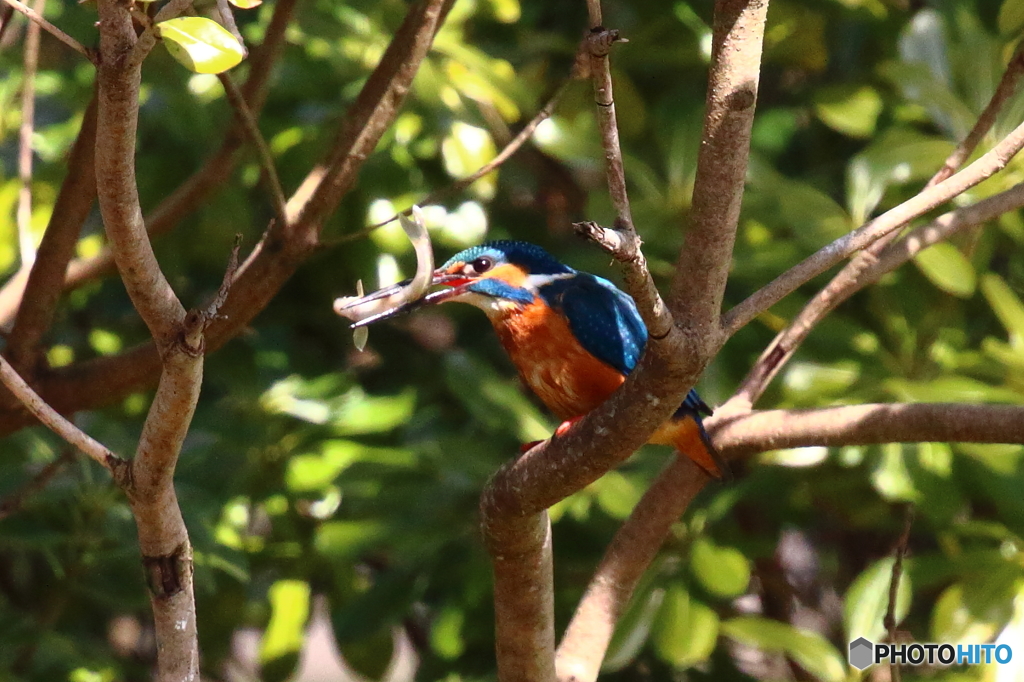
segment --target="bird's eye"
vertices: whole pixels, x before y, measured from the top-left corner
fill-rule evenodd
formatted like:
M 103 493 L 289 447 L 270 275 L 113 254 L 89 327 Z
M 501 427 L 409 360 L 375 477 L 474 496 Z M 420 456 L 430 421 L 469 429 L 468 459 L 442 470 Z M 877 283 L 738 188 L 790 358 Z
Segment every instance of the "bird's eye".
M 470 272 L 469 274 L 481 274 L 491 269 L 494 265 L 493 260 L 489 257 L 483 256 L 476 259 L 469 264 L 467 268 Z

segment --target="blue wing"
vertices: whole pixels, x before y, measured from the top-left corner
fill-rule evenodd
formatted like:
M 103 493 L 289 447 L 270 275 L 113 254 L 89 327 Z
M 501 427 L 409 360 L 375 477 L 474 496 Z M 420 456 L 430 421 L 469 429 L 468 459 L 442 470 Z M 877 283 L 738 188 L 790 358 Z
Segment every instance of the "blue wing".
M 540 292 L 548 304 L 566 318 L 572 331 L 584 348 L 597 358 L 625 374 L 629 374 L 639 360 L 646 344 L 647 330 L 632 298 L 607 280 L 587 273 L 579 273 L 570 279 L 556 280 L 541 288 Z M 700 415 L 709 415 L 713 412 L 694 390 L 690 390 L 676 414 L 677 419 L 691 414 L 700 422 Z
M 540 293 L 547 303 L 566 318 L 571 330 L 585 350 L 624 374 L 629 374 L 636 365 L 646 345 L 647 331 L 632 298 L 617 288 L 608 280 L 585 273 L 578 273 L 570 279 L 556 280 L 541 288 Z

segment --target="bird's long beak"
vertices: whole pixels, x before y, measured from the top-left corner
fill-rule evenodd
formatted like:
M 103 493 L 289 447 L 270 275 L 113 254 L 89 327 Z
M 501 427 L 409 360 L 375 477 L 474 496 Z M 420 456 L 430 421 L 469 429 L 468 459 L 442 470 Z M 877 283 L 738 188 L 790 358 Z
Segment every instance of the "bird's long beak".
M 464 293 L 470 283 L 462 275 L 452 275 L 439 271 L 435 271 L 430 286 L 441 285 L 449 287 L 429 294 L 421 298 L 403 304 L 366 318 L 352 324 L 350 328 L 355 329 L 398 316 L 426 306 L 437 304 L 456 297 Z M 409 279 L 373 293 L 361 300 L 359 304 L 371 300 L 377 300 L 395 294 L 413 280 Z

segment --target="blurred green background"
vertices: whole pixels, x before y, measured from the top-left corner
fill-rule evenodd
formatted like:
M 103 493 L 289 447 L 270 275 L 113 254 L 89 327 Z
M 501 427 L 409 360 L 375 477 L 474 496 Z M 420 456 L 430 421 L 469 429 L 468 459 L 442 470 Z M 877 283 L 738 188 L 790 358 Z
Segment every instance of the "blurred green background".
M 353 670 L 378 679 L 397 650 L 419 681 L 494 679 L 490 568 L 478 531 L 477 500 L 486 478 L 524 442 L 545 437 L 555 423 L 521 388 L 482 314 L 459 305 L 428 311 L 373 329 L 367 353 L 355 353 L 345 323 L 331 313 L 332 298 L 412 273 L 415 258 L 396 224 L 367 239 L 326 248 L 309 260 L 245 333 L 208 358 L 203 395 L 177 471 L 178 492 L 194 545 L 203 675 L 209 680 L 282 680 L 295 674 L 312 613 L 321 615 Z M 737 481 L 707 488 L 679 523 L 621 623 L 606 662 L 607 680 L 858 679 L 845 662 L 846 643 L 857 636 L 880 640 L 893 547 L 902 527 L 902 503 L 919 507 L 898 615 L 915 640 L 1016 644 L 1015 667 L 907 669 L 904 679 L 1024 681 L 1024 450 L 1020 447 L 929 443 L 770 452 L 735 465 Z M 1021 0 L 772 0 L 749 176 L 726 305 L 733 305 L 803 257 L 920 188 L 984 108 L 1024 29 Z M 1024 402 L 1024 219 L 1018 211 L 930 250 L 845 304 L 813 333 L 757 407 L 802 407 L 894 401 Z M 128 507 L 102 470 L 79 459 L 0 524 L 0 678 L 80 682 L 149 679 L 155 654 L 146 592 Z M 587 15 L 581 1 L 459 0 L 414 83 L 409 100 L 323 234 L 327 245 L 477 169 L 543 104 L 568 72 Z M 630 40 L 613 52 L 615 91 L 635 219 L 657 281 L 666 284 L 683 237 L 693 180 L 710 46 L 711 3 L 606 1 L 605 22 Z M 574 266 L 615 278 L 606 254 L 572 236 L 571 220 L 611 220 L 589 83 L 577 81 L 525 149 L 498 171 L 426 210 L 439 259 L 484 239 L 511 237 L 540 243 Z M 293 191 L 332 138 L 334 125 L 384 50 L 407 7 L 398 0 L 301 0 L 261 123 L 287 192 Z M 144 209 L 155 206 L 218 145 L 231 114 L 217 78 L 187 73 L 159 48 L 146 63 L 138 164 Z M 254 245 L 272 213 L 250 153 L 226 187 L 156 246 L 161 265 L 186 305 L 198 305 L 217 288 L 235 232 Z M 553 509 L 557 628 L 562 630 L 608 540 L 670 453 L 653 446 Z M 45 36 L 37 85 L 35 227 L 44 229 L 90 89 L 93 69 Z M 47 342 L 54 367 L 117 352 L 147 337 L 119 281 L 112 277 L 66 295 Z M 0 269 L 10 275 L 18 268 L 16 155 L 22 65 L 18 28 L 0 54 Z M 819 277 L 741 331 L 710 366 L 699 388 L 710 405 L 723 403 L 771 338 L 826 279 Z M 34 427 L 5 438 L 0 456 L 0 501 L 65 450 L 49 432 Z M 118 452 L 131 453 L 151 396 L 147 392 L 77 418 L 77 424 Z M 45 15 L 88 45 L 94 42 L 95 7 L 51 0 Z M 1024 165 L 1014 160 L 1006 171 L 957 200 L 967 204 L 1022 181 Z M 237 17 L 250 44 L 259 42 L 273 8 L 272 0 Z M 982 145 L 991 145 L 1024 118 L 1024 97 L 1017 96 Z M 91 255 L 102 245 L 102 225 L 94 212 L 78 248 Z

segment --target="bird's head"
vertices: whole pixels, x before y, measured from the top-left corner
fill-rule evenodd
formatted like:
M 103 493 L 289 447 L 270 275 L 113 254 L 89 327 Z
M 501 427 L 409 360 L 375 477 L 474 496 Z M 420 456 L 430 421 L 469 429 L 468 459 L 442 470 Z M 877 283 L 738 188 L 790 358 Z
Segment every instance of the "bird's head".
M 552 281 L 573 276 L 574 271 L 561 263 L 540 247 L 529 243 L 514 241 L 496 241 L 467 249 L 455 255 L 435 272 L 435 283 L 449 287 L 433 294 L 433 303 L 455 300 L 472 304 L 491 314 L 531 304 L 537 296 L 541 287 Z
M 488 315 L 498 315 L 532 303 L 544 285 L 556 280 L 568 278 L 576 274 L 574 270 L 564 265 L 539 246 L 524 242 L 506 240 L 490 242 L 467 249 L 455 255 L 433 273 L 432 284 L 445 287 L 412 303 L 353 325 L 361 326 L 397 315 L 413 308 L 453 301 L 469 303 L 484 310 Z

